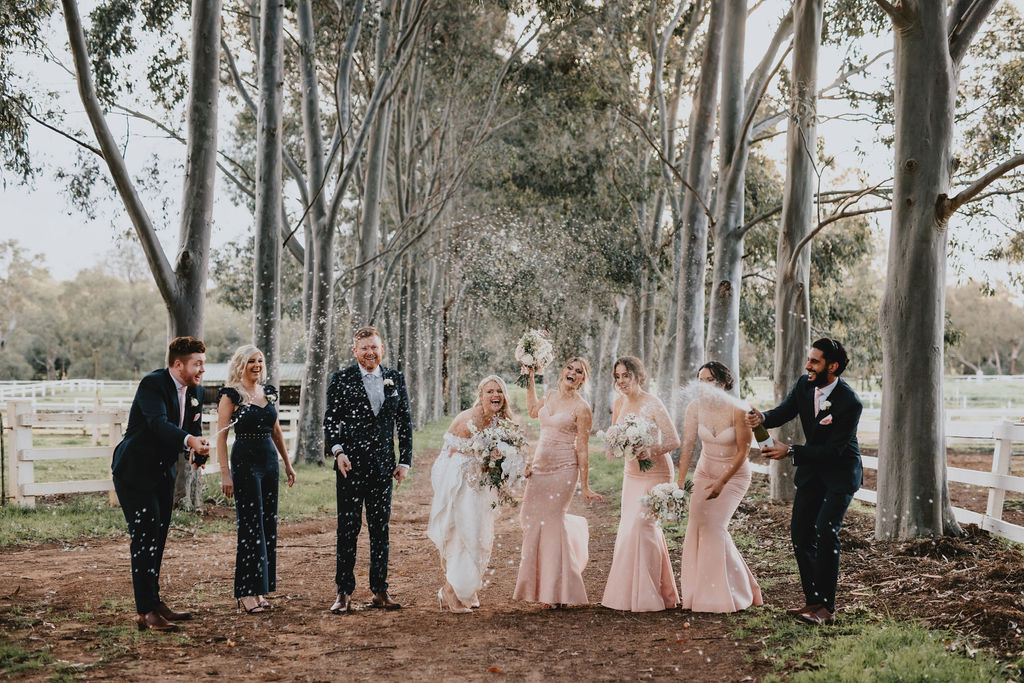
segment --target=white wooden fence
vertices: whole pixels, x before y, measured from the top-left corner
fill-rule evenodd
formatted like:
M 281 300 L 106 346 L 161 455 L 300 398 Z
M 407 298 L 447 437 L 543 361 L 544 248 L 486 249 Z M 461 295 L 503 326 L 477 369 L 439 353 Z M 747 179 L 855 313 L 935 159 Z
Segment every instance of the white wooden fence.
M 1024 425 L 1019 422 L 972 422 L 957 420 L 947 420 L 945 430 L 947 439 L 981 439 L 993 442 L 993 458 L 990 472 L 952 467 L 947 467 L 947 478 L 949 482 L 962 483 L 989 489 L 986 513 L 980 513 L 953 506 L 953 512 L 958 522 L 975 524 L 995 535 L 1024 544 L 1024 527 L 1002 520 L 1006 492 L 1024 493 L 1024 477 L 1010 475 L 1014 442 L 1024 442 Z M 879 432 L 879 422 L 876 418 L 860 421 L 858 432 L 858 440 L 866 436 L 877 436 Z M 877 504 L 877 491 L 862 487 L 855 495 L 856 499 L 872 504 Z M 864 469 L 878 470 L 878 457 L 862 456 Z M 766 464 L 751 463 L 752 470 L 767 475 L 770 467 Z
M 127 410 L 109 410 L 103 407 L 93 412 L 44 412 L 37 409 L 30 400 L 9 402 L 6 424 L 11 428 L 11 451 L 8 460 L 8 497 L 20 506 L 34 507 L 37 496 L 108 491 L 111 504 L 117 504 L 109 472 L 104 479 L 51 482 L 35 482 L 35 462 L 47 460 L 73 460 L 91 458 L 103 458 L 109 463 L 112 458 L 114 447 L 121 441 L 128 414 Z M 42 448 L 33 444 L 33 429 L 43 429 L 52 433 L 55 428 L 64 434 L 69 429 L 85 434 L 92 433 L 94 446 Z M 298 409 L 284 409 L 278 416 L 289 452 L 293 453 L 297 437 Z M 209 435 L 216 432 L 216 413 L 208 410 L 203 413 L 204 433 Z M 218 473 L 216 443 L 212 441 L 209 465 L 201 470 L 203 474 Z M 107 444 L 101 446 L 105 431 Z

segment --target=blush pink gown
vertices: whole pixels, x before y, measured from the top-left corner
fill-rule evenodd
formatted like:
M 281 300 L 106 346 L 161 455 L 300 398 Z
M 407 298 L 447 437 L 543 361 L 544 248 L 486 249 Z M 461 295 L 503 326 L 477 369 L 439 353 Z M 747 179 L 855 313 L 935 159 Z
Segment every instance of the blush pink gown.
M 750 484 L 751 472 L 747 462 L 731 477 L 719 496 L 709 502 L 705 488 L 727 471 L 736 452 L 735 431 L 731 426 L 716 435 L 702 423 L 698 428 L 698 435 L 702 442 L 702 449 L 693 478 L 693 491 L 689 500 L 689 517 L 683 547 L 680 586 L 681 607 L 697 612 L 735 612 L 763 602 L 759 586 L 735 545 L 728 530 L 728 524 Z
M 575 450 L 576 424 L 571 414 L 550 414 L 546 405 L 539 412 L 541 431 L 532 464 L 532 473 L 527 482 L 520 514 L 523 535 L 521 559 L 513 599 L 526 601 L 570 605 L 589 603 L 581 574 L 588 561 L 588 526 L 586 518 L 566 513 L 576 488 L 578 473 Z
M 667 545 L 658 520 L 641 518 L 640 498 L 657 484 L 673 481 L 673 466 L 668 453 L 654 458 L 655 465 L 646 471 L 641 471 L 635 459 L 625 461 L 621 503 L 621 516 L 610 571 L 601 604 L 612 609 L 639 612 L 659 611 L 676 607 L 680 602 Z

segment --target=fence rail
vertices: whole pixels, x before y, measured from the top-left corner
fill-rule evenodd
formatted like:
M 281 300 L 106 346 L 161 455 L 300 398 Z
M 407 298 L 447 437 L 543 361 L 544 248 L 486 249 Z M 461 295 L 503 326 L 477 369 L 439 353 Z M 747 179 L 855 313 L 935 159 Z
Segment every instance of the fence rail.
M 989 440 L 994 443 L 992 466 L 989 472 L 947 466 L 947 481 L 988 488 L 989 492 L 985 514 L 953 506 L 953 512 L 958 522 L 975 524 L 995 535 L 1024 544 L 1024 526 L 1011 523 L 1002 519 L 1006 492 L 1024 493 L 1024 477 L 1014 476 L 1011 471 L 1014 442 L 1024 442 L 1024 424 L 1016 422 L 973 422 L 957 420 L 946 420 L 945 431 L 946 439 Z M 859 424 L 858 437 L 871 436 L 877 440 L 880 424 L 878 420 L 868 419 Z M 877 506 L 877 491 L 861 488 L 855 495 L 857 499 Z M 862 456 L 863 468 L 878 471 L 878 457 Z M 769 471 L 769 464 L 751 463 L 753 471 L 767 475 Z
M 8 496 L 17 505 L 34 508 L 38 496 L 108 491 L 111 504 L 117 504 L 110 475 L 103 479 L 50 482 L 36 482 L 35 477 L 35 463 L 42 461 L 63 461 L 96 458 L 112 459 L 114 447 L 120 442 L 127 420 L 128 410 L 111 410 L 105 407 L 96 408 L 96 412 L 43 412 L 36 409 L 33 402 L 24 400 L 8 403 L 8 424 L 11 430 L 12 457 L 8 460 Z M 41 448 L 32 443 L 35 429 L 63 433 L 68 430 L 85 435 L 92 433 L 94 445 L 77 447 L 67 446 Z M 297 409 L 283 409 L 279 414 L 279 419 L 289 452 L 294 452 L 299 414 Z M 209 435 L 216 431 L 216 413 L 211 410 L 203 412 L 204 432 Z M 214 465 L 200 470 L 201 474 L 218 473 L 215 441 L 211 449 L 210 463 Z M 233 438 L 229 436 L 229 446 Z

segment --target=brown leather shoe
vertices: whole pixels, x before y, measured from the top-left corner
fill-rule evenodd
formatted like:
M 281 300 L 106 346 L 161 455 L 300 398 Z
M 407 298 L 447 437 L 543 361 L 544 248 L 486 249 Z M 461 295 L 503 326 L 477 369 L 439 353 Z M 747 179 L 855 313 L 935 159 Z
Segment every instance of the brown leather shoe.
M 171 632 L 180 630 L 178 626 L 168 621 L 156 611 L 152 611 L 142 615 L 137 615 L 136 621 L 139 632 L 149 629 L 162 632 Z
M 155 611 L 166 620 L 171 621 L 182 621 L 191 620 L 192 616 L 191 612 L 176 612 L 170 609 L 164 602 L 159 602 Z
M 390 598 L 389 594 L 386 591 L 383 593 L 374 594 L 370 606 L 373 608 L 389 610 L 401 609 L 401 605 Z
M 823 606 L 819 606 L 818 608 L 812 611 L 798 614 L 796 618 L 805 623 L 817 626 L 831 624 L 834 622 L 834 613 Z
M 338 593 L 335 601 L 330 608 L 330 612 L 337 614 L 351 612 L 351 595 L 344 593 Z
M 796 616 L 800 614 L 816 610 L 822 605 L 820 604 L 806 604 L 801 607 L 788 608 L 786 612 L 791 615 Z

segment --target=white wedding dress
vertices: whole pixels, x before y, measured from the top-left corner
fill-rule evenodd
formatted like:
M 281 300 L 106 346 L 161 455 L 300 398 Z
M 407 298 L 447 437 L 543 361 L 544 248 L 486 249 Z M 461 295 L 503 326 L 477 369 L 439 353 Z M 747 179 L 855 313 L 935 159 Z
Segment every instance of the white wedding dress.
M 432 467 L 431 480 L 434 493 L 427 531 L 428 536 L 438 549 L 446 579 L 461 602 L 468 607 L 483 584 L 483 577 L 490 559 L 494 533 L 494 521 L 499 511 L 496 505 L 496 494 L 493 489 L 479 485 L 470 472 L 475 459 L 459 451 L 464 440 L 451 434 L 445 434 L 443 446 Z

